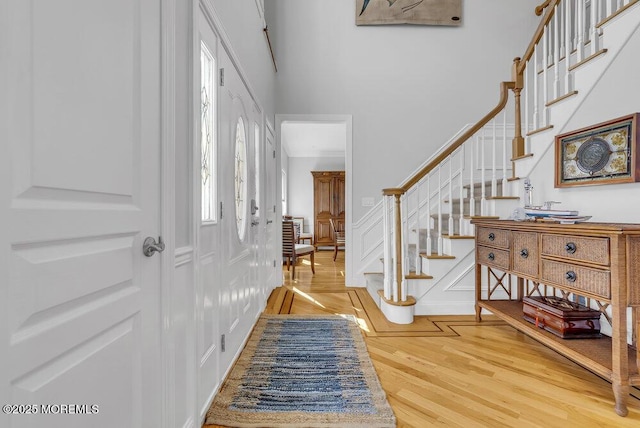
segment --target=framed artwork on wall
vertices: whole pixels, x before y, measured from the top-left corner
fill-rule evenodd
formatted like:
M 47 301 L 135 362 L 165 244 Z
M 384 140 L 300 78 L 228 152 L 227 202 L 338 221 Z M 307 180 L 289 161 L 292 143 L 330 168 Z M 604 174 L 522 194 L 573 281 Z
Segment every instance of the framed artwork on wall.
M 629 115 L 570 132 L 555 136 L 555 188 L 578 186 L 609 184 L 635 182 L 640 181 L 640 163 L 639 154 L 636 146 L 640 135 L 638 128 L 638 120 L 639 112 Z
M 356 25 L 414 24 L 421 25 L 433 25 L 460 26 L 462 22 L 462 0 L 356 0 Z

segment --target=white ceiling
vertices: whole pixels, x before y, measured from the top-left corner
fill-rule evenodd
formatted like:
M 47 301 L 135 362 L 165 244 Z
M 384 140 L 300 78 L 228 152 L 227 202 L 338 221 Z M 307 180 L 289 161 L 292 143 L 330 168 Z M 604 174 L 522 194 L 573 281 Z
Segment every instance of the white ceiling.
M 345 157 L 346 141 L 346 124 L 327 121 L 318 122 L 300 121 L 284 121 L 281 125 L 281 139 L 282 147 L 289 157 Z

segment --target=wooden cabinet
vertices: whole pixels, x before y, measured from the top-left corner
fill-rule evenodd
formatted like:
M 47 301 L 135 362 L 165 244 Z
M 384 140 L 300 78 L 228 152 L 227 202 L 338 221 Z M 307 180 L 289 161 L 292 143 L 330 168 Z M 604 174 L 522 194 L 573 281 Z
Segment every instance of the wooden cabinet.
M 567 225 L 545 222 L 520 222 L 504 220 L 475 219 L 476 242 L 476 318 L 480 322 L 482 308 L 486 309 L 512 326 L 611 382 L 616 402 L 615 409 L 619 415 L 626 416 L 628 412 L 626 404 L 631 386 L 640 386 L 640 353 L 635 347 L 628 345 L 628 312 L 631 312 L 632 342 L 638 344 L 637 335 L 640 330 L 640 224 L 584 223 Z M 602 312 L 602 316 L 611 326 L 611 337 L 605 336 L 599 339 L 561 339 L 523 319 L 523 297 L 531 297 L 536 295 L 555 296 L 584 301 Z
M 312 171 L 314 186 L 314 246 L 333 245 L 334 239 L 331 232 L 330 219 L 333 219 L 334 223 L 339 230 L 344 230 L 345 214 L 345 171 Z

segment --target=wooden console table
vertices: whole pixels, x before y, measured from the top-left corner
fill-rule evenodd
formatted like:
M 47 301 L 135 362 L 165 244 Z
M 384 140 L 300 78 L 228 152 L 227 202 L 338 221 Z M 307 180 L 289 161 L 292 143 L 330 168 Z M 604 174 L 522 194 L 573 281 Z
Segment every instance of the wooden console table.
M 520 222 L 505 220 L 474 219 L 476 243 L 476 320 L 480 321 L 483 307 L 515 328 L 611 382 L 615 399 L 615 412 L 622 417 L 628 414 L 627 401 L 631 386 L 640 385 L 640 353 L 637 349 L 637 333 L 640 328 L 640 224 L 582 223 L 565 225 L 549 222 Z M 597 307 L 612 326 L 612 335 L 596 339 L 562 339 L 524 320 L 522 298 L 533 295 L 555 295 L 573 300 L 582 298 L 588 306 Z M 632 345 L 628 345 L 627 307 L 632 307 Z M 483 289 L 483 274 L 486 278 Z

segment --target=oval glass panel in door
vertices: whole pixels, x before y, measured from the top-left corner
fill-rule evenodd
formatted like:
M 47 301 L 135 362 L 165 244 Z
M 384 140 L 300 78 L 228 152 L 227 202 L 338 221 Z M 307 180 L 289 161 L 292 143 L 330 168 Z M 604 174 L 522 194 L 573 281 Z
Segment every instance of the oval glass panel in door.
M 247 184 L 246 175 L 247 177 L 247 163 L 246 165 L 247 150 L 245 126 L 242 117 L 239 116 L 236 127 L 235 150 L 235 198 L 236 220 L 238 234 L 240 241 L 244 240 L 246 225 L 245 218 L 246 206 Z

